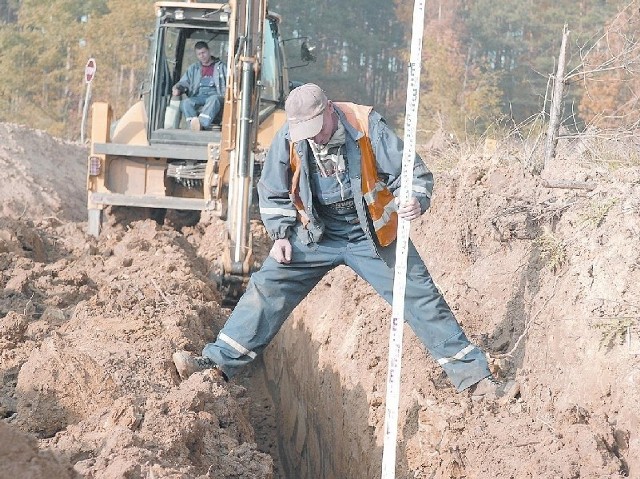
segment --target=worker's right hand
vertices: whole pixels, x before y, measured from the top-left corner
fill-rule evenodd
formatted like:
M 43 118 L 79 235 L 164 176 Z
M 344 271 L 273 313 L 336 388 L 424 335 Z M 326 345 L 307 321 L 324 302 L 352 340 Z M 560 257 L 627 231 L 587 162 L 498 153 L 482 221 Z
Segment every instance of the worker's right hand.
M 285 263 L 287 264 L 291 262 L 292 247 L 289 239 L 286 238 L 276 239 L 270 251 L 269 255 L 275 259 L 279 263 Z

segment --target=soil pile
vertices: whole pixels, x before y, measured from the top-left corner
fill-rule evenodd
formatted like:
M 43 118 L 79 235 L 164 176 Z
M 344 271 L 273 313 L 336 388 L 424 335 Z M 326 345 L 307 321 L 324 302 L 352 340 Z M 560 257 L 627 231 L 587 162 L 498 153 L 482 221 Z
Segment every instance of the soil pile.
M 170 359 L 176 348 L 197 351 L 214 337 L 228 315 L 210 273 L 223 248 L 224 225 L 213 217 L 179 230 L 150 221 L 115 221 L 112 213 L 99 239 L 86 237 L 84 178 L 87 148 L 61 142 L 30 129 L 0 123 L 0 182 L 5 185 L 0 218 L 0 418 L 0 477 L 178 478 L 377 477 L 380 473 L 389 307 L 348 268 L 336 268 L 300 305 L 261 360 L 238 379 L 222 385 L 205 372 L 180 383 Z M 467 154 L 451 145 L 455 167 L 439 173 L 432 210 L 412 225 L 412 238 L 469 336 L 492 354 L 497 371 L 510 391 L 501 401 L 476 400 L 468 393 L 456 394 L 417 339 L 407 329 L 403 366 L 398 478 L 516 478 L 639 477 L 640 471 L 639 385 L 640 254 L 635 246 L 640 230 L 640 173 L 637 165 L 604 163 L 591 149 L 568 145 L 539 178 L 526 172 L 524 154 L 503 144 L 493 154 Z M 265 255 L 270 244 L 259 222 L 252 225 L 258 258 Z M 562 179 L 572 188 L 553 188 Z
M 25 146 L 4 151 L 0 159 L 14 168 L 4 168 L 2 182 L 18 194 L 4 203 L 19 205 L 0 218 L 0 256 L 3 288 L 0 298 L 0 405 L 6 424 L 1 433 L 19 437 L 14 441 L 0 441 L 0 477 L 65 477 L 57 473 L 46 474 L 41 471 L 73 470 L 84 477 L 273 477 L 273 460 L 267 455 L 256 451 L 247 406 L 246 389 L 237 385 L 220 385 L 205 373 L 180 383 L 171 361 L 171 353 L 178 348 L 195 349 L 212 338 L 228 313 L 220 308 L 220 297 L 208 275 L 208 253 L 198 254 L 198 248 L 219 250 L 221 224 L 209 235 L 199 230 L 195 244 L 192 232 L 161 228 L 152 220 L 107 226 L 99 241 L 85 235 L 86 223 L 66 222 L 63 218 L 76 219 L 84 215 L 83 173 L 87 150 L 77 145 L 61 144 L 42 133 L 5 124 L 0 131 L 8 135 L 3 144 Z M 54 159 L 64 174 L 57 176 L 46 164 Z M 33 465 L 16 475 L 11 472 L 35 461 L 40 470 Z M 40 450 L 19 430 L 39 439 Z

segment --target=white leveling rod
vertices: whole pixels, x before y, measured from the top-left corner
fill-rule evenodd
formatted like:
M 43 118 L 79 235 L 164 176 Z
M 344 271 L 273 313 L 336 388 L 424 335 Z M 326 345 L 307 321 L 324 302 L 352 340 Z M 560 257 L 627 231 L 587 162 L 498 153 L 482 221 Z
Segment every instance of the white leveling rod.
M 398 227 L 392 309 L 392 319 L 390 328 L 387 384 L 382 469 L 382 479 L 394 479 L 395 475 L 399 401 L 405 297 L 407 268 L 407 260 L 410 226 L 410 222 L 399 218 Z M 404 127 L 404 146 L 402 162 L 401 184 L 399 200 L 401 204 L 408 202 L 412 195 L 413 169 L 415 156 L 417 115 L 419 102 L 422 44 L 424 25 L 424 0 L 415 0 L 414 5 L 411 46 Z

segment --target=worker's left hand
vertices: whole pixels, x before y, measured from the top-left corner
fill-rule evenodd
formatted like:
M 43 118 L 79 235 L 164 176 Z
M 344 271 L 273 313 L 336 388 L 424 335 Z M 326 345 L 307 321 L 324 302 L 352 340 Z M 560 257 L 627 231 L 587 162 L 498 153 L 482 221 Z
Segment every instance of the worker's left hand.
M 406 203 L 402 204 L 398 206 L 398 213 L 399 217 L 405 220 L 410 221 L 417 219 L 421 214 L 421 209 L 419 201 L 415 197 L 411 197 L 411 199 Z M 395 198 L 396 204 L 399 204 L 399 198 Z
M 277 262 L 283 264 L 287 264 L 291 262 L 292 247 L 289 239 L 285 238 L 281 238 L 274 241 L 274 243 L 270 251 L 269 256 L 273 257 Z

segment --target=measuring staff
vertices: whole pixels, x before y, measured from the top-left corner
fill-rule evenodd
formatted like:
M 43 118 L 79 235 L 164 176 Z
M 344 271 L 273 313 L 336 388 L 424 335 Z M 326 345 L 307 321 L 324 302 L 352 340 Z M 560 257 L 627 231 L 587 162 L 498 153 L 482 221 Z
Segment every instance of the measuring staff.
M 407 265 L 410 226 L 409 222 L 401 218 L 398 225 L 398 233 L 392 306 L 392 315 L 390 327 L 388 365 L 386 393 L 382 472 L 382 479 L 395 479 L 397 435 L 401 371 Z M 424 0 L 416 0 L 414 6 L 411 45 L 404 128 L 404 145 L 400 192 L 398 196 L 401 202 L 407 204 L 412 194 L 413 172 L 416 149 L 416 130 L 419 101 L 424 19 Z

